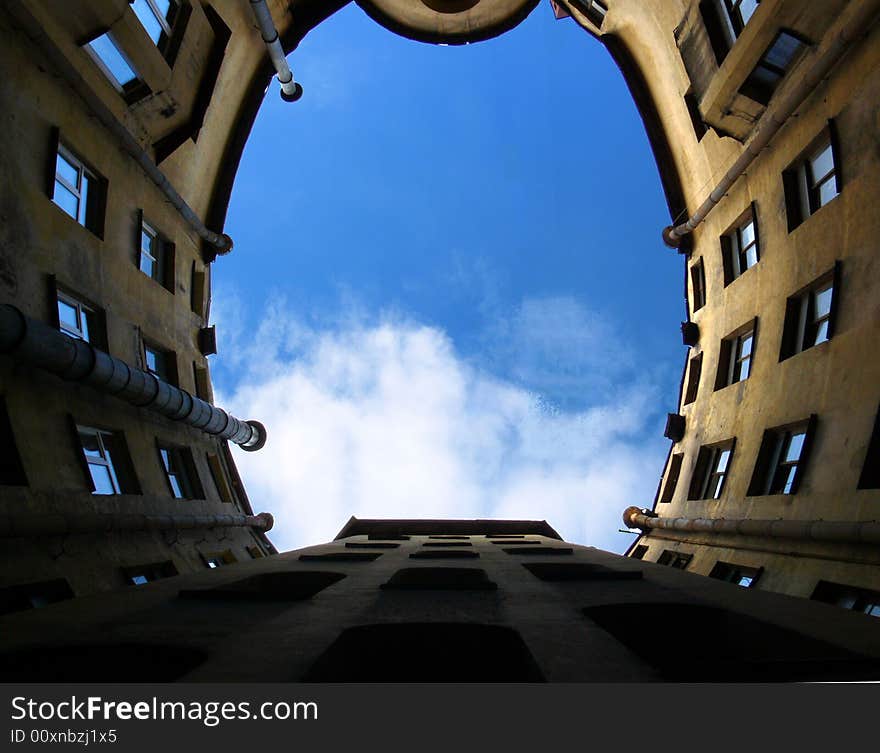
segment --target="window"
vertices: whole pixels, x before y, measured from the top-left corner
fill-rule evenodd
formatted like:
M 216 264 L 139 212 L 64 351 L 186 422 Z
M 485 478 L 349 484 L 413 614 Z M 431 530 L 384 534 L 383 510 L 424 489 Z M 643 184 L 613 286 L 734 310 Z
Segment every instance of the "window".
M 718 390 L 749 378 L 754 351 L 757 321 L 755 320 L 744 328 L 722 340 L 720 349 L 718 371 L 716 378 L 715 390 Z
M 587 16 L 597 27 L 601 27 L 608 10 L 605 2 L 601 0 L 575 0 L 576 6 L 584 12 Z
M 756 10 L 761 0 L 703 0 L 700 4 L 700 11 L 718 64 L 720 65 L 742 32 Z
M 14 612 L 44 607 L 57 602 L 73 598 L 74 594 L 68 582 L 62 579 L 10 586 L 0 589 L 0 616 Z
M 720 444 L 701 447 L 698 456 L 697 462 L 688 495 L 688 499 L 717 499 L 721 496 L 729 470 L 734 450 L 735 439 Z
M 664 550 L 658 559 L 657 564 L 683 570 L 687 568 L 694 555 L 688 554 L 676 552 L 669 550 Z
M 179 499 L 204 499 L 204 494 L 190 450 L 186 448 L 159 445 L 158 449 L 162 465 L 173 497 Z
M 0 396 L 0 485 L 11 486 L 24 486 L 28 483 L 15 440 L 12 426 L 4 397 Z
M 763 571 L 763 568 L 754 568 L 718 561 L 709 574 L 709 577 L 725 581 L 746 588 L 754 587 Z
M 174 576 L 178 574 L 177 570 L 172 561 L 161 562 L 122 568 L 123 576 L 127 584 L 134 585 L 143 585 L 147 583 Z
M 174 246 L 159 234 L 150 224 L 142 220 L 139 239 L 138 264 L 141 271 L 173 293 L 174 289 Z
M 880 488 L 880 409 L 875 419 L 872 435 L 867 450 L 861 475 L 858 484 L 858 489 L 875 489 Z
M 789 233 L 813 214 L 836 197 L 841 192 L 840 163 L 836 141 L 836 134 L 833 123 L 829 123 L 828 128 L 804 155 L 783 173 L 784 186 Z
M 112 86 L 130 103 L 140 99 L 147 91 L 134 68 L 114 38 L 108 31 L 84 44 L 84 48 Z
M 164 53 L 168 46 L 172 32 L 172 28 L 178 15 L 179 9 L 176 0 L 131 0 L 132 9 L 146 32 L 159 49 Z
M 52 197 L 54 203 L 78 223 L 100 237 L 103 233 L 103 215 L 105 188 L 105 183 L 65 146 L 59 143 L 55 152 L 55 170 Z
M 752 208 L 744 218 L 739 221 L 733 229 L 721 238 L 722 258 L 724 271 L 725 287 L 731 283 L 749 269 L 757 264 L 759 259 L 759 249 L 754 209 Z
M 740 89 L 741 93 L 759 103 L 767 105 L 776 89 L 784 77 L 791 69 L 799 56 L 807 46 L 806 42 L 789 31 L 781 30 L 747 78 Z
M 672 501 L 679 477 L 684 455 L 681 453 L 676 453 L 671 456 L 667 473 L 661 496 L 659 501 L 662 503 L 668 503 Z
M 841 269 L 838 262 L 833 269 L 787 300 L 780 354 L 781 361 L 828 340 L 833 336 L 839 284 Z
M 178 382 L 175 356 L 173 352 L 165 350 L 159 347 L 145 341 L 143 344 L 143 362 L 145 370 L 157 377 L 157 378 L 170 384 L 177 386 Z
M 802 478 L 815 431 L 816 417 L 812 416 L 808 421 L 789 426 L 772 429 L 765 432 L 748 492 L 749 496 L 772 494 L 793 494 L 797 492 Z
M 690 268 L 692 288 L 692 309 L 694 313 L 706 304 L 706 293 L 705 272 L 702 258 L 700 259 Z
M 226 476 L 225 470 L 219 455 L 209 453 L 206 457 L 213 481 L 220 497 L 221 501 L 228 504 L 234 504 L 234 497 Z
M 109 495 L 140 492 L 131 465 L 124 439 L 120 433 L 78 425 L 76 427 L 82 453 L 93 494 L 100 495 Z
M 209 569 L 215 569 L 229 564 L 233 564 L 237 562 L 237 559 L 229 549 L 221 552 L 207 553 L 201 554 L 203 560 Z
M 867 589 L 844 585 L 826 581 L 819 581 L 812 595 L 811 599 L 834 605 L 875 617 L 880 617 L 880 592 Z
M 692 403 L 696 400 L 701 376 L 703 354 L 701 353 L 689 359 L 688 379 L 687 386 L 684 397 L 684 405 Z
M 632 550 L 631 558 L 642 560 L 647 552 L 648 550 L 648 545 L 638 545 Z
M 692 125 L 697 141 L 701 141 L 707 132 L 708 128 L 703 120 L 695 94 L 689 90 L 684 96 L 684 100 Z

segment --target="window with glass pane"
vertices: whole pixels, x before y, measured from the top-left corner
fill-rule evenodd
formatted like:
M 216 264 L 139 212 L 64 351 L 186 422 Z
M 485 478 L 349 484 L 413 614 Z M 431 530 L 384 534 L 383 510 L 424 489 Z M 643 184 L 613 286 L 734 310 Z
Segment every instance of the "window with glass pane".
M 56 157 L 56 166 L 53 196 L 53 202 L 81 225 L 87 226 L 87 213 L 90 188 L 94 178 L 86 169 L 81 161 L 76 158 L 70 151 L 60 145 Z
M 168 367 L 168 354 L 165 352 L 153 346 L 144 344 L 144 363 L 147 371 L 148 371 L 158 378 L 167 381 Z
M 108 445 L 112 437 L 112 433 L 86 427 L 77 427 L 80 441 L 94 488 L 93 494 L 100 495 L 111 495 L 121 493 L 119 484 Z
M 692 559 L 693 554 L 688 554 L 677 552 L 670 550 L 664 550 L 661 554 L 657 561 L 658 564 L 668 566 L 677 569 L 686 569 Z
M 816 600 L 875 617 L 880 617 L 880 592 L 872 590 L 826 581 L 819 581 L 810 599 Z
M 806 46 L 802 40 L 787 31 L 780 31 L 741 87 L 741 93 L 762 104 L 767 104 L 781 81 L 792 67 Z
M 725 7 L 736 36 L 740 35 L 753 14 L 757 9 L 760 0 L 724 0 Z
M 89 342 L 90 338 L 90 330 L 94 324 L 95 314 L 91 309 L 73 297 L 65 293 L 57 292 L 57 305 L 60 330 L 69 336 Z
M 828 340 L 829 325 L 833 294 L 832 282 L 828 282 L 822 286 L 809 292 L 805 297 L 806 313 L 806 321 L 804 333 L 803 350 Z
M 178 7 L 177 3 L 170 0 L 134 0 L 131 4 L 134 12 L 150 38 L 162 50 L 171 35 L 173 23 L 177 15 Z
M 754 335 L 753 330 L 734 338 L 729 383 L 732 384 L 747 379 L 749 375 Z
M 179 499 L 189 499 L 194 497 L 192 483 L 188 475 L 188 469 L 181 448 L 172 448 L 160 447 L 159 452 L 173 496 Z
M 769 479 L 767 494 L 787 494 L 791 492 L 806 438 L 806 428 L 800 430 L 782 432 L 778 435 L 775 454 L 776 460 L 773 465 L 772 473 Z
M 727 475 L 733 447 L 727 446 L 710 448 L 709 462 L 707 466 L 707 474 L 703 486 L 701 498 L 706 499 L 718 499 L 721 495 Z
M 733 258 L 734 264 L 734 275 L 738 276 L 757 263 L 758 259 L 758 249 L 754 223 L 753 219 L 749 219 L 744 225 L 736 230 L 734 234 L 735 248 L 735 254 Z
M 837 196 L 837 185 L 833 152 L 830 142 L 824 144 L 805 163 L 805 176 L 810 212 L 813 213 Z
M 151 226 L 144 222 L 141 229 L 140 268 L 142 272 L 160 283 L 164 283 L 163 242 L 157 233 Z
M 763 571 L 763 568 L 757 568 L 749 567 L 718 561 L 709 574 L 709 577 L 732 583 L 741 587 L 747 588 L 751 587 L 757 582 Z
M 121 92 L 125 91 L 138 81 L 138 76 L 111 35 L 107 32 L 87 43 L 85 47 L 98 67 L 116 89 Z

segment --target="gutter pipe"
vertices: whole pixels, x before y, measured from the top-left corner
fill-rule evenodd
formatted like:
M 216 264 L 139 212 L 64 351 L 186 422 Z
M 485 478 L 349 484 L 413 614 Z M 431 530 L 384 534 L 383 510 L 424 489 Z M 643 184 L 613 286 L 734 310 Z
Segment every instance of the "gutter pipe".
M 273 515 L 264 512 L 257 515 L 225 514 L 189 515 L 185 514 L 149 515 L 121 513 L 41 514 L 7 515 L 0 516 L 0 538 L 14 538 L 121 532 L 185 530 L 219 528 L 250 528 L 263 533 L 268 532 L 274 525 Z
M 753 135 L 740 155 L 711 192 L 707 198 L 687 221 L 677 226 L 667 226 L 661 234 L 666 245 L 675 248 L 679 246 L 684 235 L 691 233 L 699 226 L 708 214 L 721 200 L 736 180 L 743 174 L 789 118 L 847 51 L 853 42 L 868 33 L 880 8 L 880 0 L 857 0 L 851 4 L 855 9 L 823 51 L 818 53 L 811 66 L 802 79 L 786 92 L 782 93 L 765 111 L 759 122 Z
M 12 304 L 2 304 L 0 308 L 0 354 L 8 354 L 25 363 L 43 369 L 68 381 L 80 382 L 98 391 L 115 396 L 131 404 L 160 414 L 172 420 L 182 422 L 209 434 L 234 442 L 247 451 L 261 450 L 266 441 L 266 429 L 258 420 L 243 421 L 148 372 L 135 368 L 79 339 L 75 339 L 44 323 L 26 316 Z
M 281 86 L 280 95 L 285 102 L 294 102 L 302 97 L 303 89 L 301 85 L 294 80 L 293 74 L 289 66 L 266 0 L 250 0 L 251 8 L 260 30 L 263 41 L 266 45 L 269 56 L 276 71 L 278 80 Z
M 693 532 L 717 535 L 732 535 L 870 545 L 880 544 L 880 521 L 866 521 L 856 522 L 813 520 L 725 519 L 659 517 L 648 511 L 633 506 L 624 510 L 623 521 L 628 528 L 640 528 L 645 535 L 653 529 Z

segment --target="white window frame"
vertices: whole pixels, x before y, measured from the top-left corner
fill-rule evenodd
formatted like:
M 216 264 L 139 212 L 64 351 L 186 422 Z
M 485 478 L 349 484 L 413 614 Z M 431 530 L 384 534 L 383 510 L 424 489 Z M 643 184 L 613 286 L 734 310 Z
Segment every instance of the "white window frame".
M 791 495 L 790 490 L 802 462 L 803 448 L 806 443 L 808 427 L 805 425 L 776 432 L 775 443 L 764 489 L 764 495 L 777 494 Z M 786 460 L 785 458 L 792 443 L 792 439 L 797 436 L 803 436 L 800 452 L 795 460 Z M 787 481 L 780 490 L 773 491 L 777 476 L 783 468 L 788 469 L 786 477 Z
M 71 329 L 67 323 L 62 320 L 59 311 L 58 318 L 60 331 L 73 338 L 82 340 L 86 342 L 91 342 L 90 337 L 93 336 L 93 330 L 95 323 L 93 317 L 90 325 L 89 320 L 89 315 L 94 317 L 96 313 L 90 306 L 88 306 L 73 296 L 58 289 L 56 297 L 57 302 L 62 302 L 72 307 L 76 310 L 76 315 L 78 326 L 76 329 Z M 83 329 L 83 323 L 85 320 L 85 329 Z
M 730 385 L 747 380 L 751 372 L 751 363 L 754 352 L 755 331 L 753 327 L 748 331 L 729 339 L 730 354 L 726 384 Z M 747 340 L 750 341 L 749 352 L 744 355 L 744 345 Z M 745 375 L 742 374 L 745 369 Z
M 105 77 L 117 92 L 124 95 L 135 85 L 141 81 L 140 75 L 136 68 L 124 51 L 111 32 L 107 31 L 84 44 L 83 48 Z M 108 65 L 92 45 L 94 41 L 105 36 L 132 72 L 133 78 L 125 82 L 119 81 Z
M 760 258 L 757 233 L 754 216 L 750 213 L 749 217 L 729 235 L 731 250 L 730 264 L 732 275 L 732 279 L 736 279 L 749 269 L 757 264 Z M 751 225 L 753 241 L 744 244 L 745 230 Z M 749 263 L 749 251 L 753 251 L 754 261 Z
M 194 499 L 194 486 L 185 462 L 182 457 L 182 452 L 181 448 L 171 446 L 159 445 L 159 451 L 160 457 L 173 497 L 177 499 Z
M 122 494 L 121 489 L 109 450 L 107 448 L 103 437 L 113 437 L 113 432 L 77 425 L 77 431 L 80 438 L 81 450 L 88 466 L 95 466 L 107 468 L 111 484 L 114 490 L 111 494 Z M 82 446 L 82 435 L 96 437 L 100 457 L 88 454 Z M 93 495 L 104 495 L 106 494 L 97 490 L 97 483 Z M 92 470 L 89 468 L 90 476 Z M 92 480 L 94 485 L 94 476 Z
M 822 142 L 797 164 L 795 171 L 798 194 L 798 200 L 802 221 L 813 215 L 822 207 L 826 205 L 839 195 L 837 188 L 837 175 L 839 168 L 830 136 L 826 135 Z M 813 173 L 815 161 L 826 152 L 830 152 L 832 160 L 832 169 L 821 176 L 817 176 Z M 821 199 L 820 187 L 830 181 L 834 181 L 834 195 L 824 203 L 820 203 Z
M 172 27 L 165 16 L 161 12 L 154 0 L 144 0 L 155 19 L 159 24 L 167 38 L 170 38 L 172 31 Z M 175 0 L 170 0 L 168 5 L 176 8 L 175 15 L 180 12 L 180 8 L 179 3 Z M 159 40 L 152 40 L 158 47 L 161 40 L 161 36 Z M 140 16 L 133 7 L 133 11 L 140 22 Z
M 65 146 L 59 142 L 56 154 L 55 182 L 72 193 L 76 197 L 77 205 L 76 216 L 71 218 L 82 226 L 87 227 L 87 216 L 89 195 L 92 189 L 97 183 L 97 178 L 85 165 L 81 159 L 76 156 Z M 73 185 L 59 172 L 57 162 L 59 156 L 63 158 L 67 163 L 77 170 L 77 185 Z M 55 200 L 55 193 L 53 189 L 53 203 L 70 216 L 66 209 Z
M 140 271 L 147 276 L 159 283 L 164 285 L 165 267 L 165 240 L 147 221 L 143 220 L 141 224 L 140 244 L 138 264 Z M 145 257 L 151 261 L 151 273 L 147 274 L 143 268 L 143 261 Z M 150 249 L 144 249 L 144 234 L 150 238 Z
M 830 339 L 828 333 L 835 292 L 832 278 L 825 282 L 806 291 L 800 298 L 800 303 L 794 353 L 793 356 Z M 818 310 L 817 301 L 820 294 L 827 291 L 832 292 L 827 313 L 816 316 Z M 823 322 L 825 326 L 825 336 L 820 340 L 817 335 Z
M 168 360 L 170 357 L 170 352 L 145 340 L 142 340 L 142 353 L 144 370 L 152 374 L 158 379 L 164 382 L 169 382 L 168 373 Z M 152 354 L 156 357 L 157 369 L 151 368 L 149 364 L 149 355 Z
M 725 487 L 733 452 L 733 446 L 731 442 L 709 448 L 710 452 L 709 461 L 706 466 L 706 472 L 701 484 L 700 499 L 719 499 Z

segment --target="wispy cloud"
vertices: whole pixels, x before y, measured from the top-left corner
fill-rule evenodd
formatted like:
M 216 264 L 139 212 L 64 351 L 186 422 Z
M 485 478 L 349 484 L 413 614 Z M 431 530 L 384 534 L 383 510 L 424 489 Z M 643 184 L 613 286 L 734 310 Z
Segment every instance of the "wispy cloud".
M 529 384 L 573 389 L 577 381 L 588 386 L 607 355 L 603 337 L 612 335 L 591 313 L 568 300 L 524 302 L 506 328 L 498 325 L 495 347 L 513 364 L 517 352 L 529 355 L 521 379 L 505 380 L 458 353 L 445 332 L 396 315 L 369 317 L 347 310 L 332 323 L 305 321 L 279 300 L 268 303 L 256 332 L 246 332 L 231 299 L 214 308 L 223 338 L 224 368 L 217 371 L 218 401 L 240 416 L 259 419 L 268 426 L 269 441 L 262 451 L 235 456 L 255 509 L 272 511 L 278 521 L 272 538 L 283 550 L 331 539 L 350 515 L 361 517 L 508 517 L 546 519 L 568 540 L 620 551 L 630 539 L 617 533 L 622 510 L 631 503 L 647 504 L 654 490 L 665 447 L 657 438 L 654 389 L 635 382 L 607 390 L 581 410 L 562 410 Z M 562 355 L 575 354 L 574 368 Z

